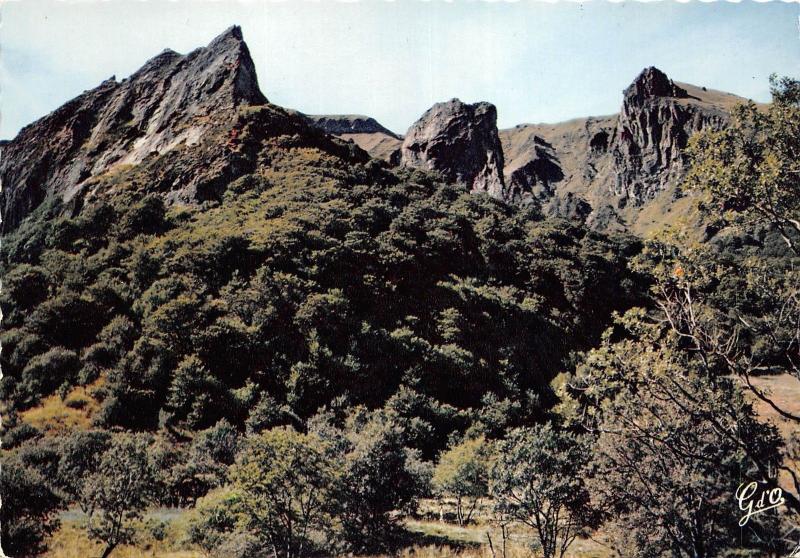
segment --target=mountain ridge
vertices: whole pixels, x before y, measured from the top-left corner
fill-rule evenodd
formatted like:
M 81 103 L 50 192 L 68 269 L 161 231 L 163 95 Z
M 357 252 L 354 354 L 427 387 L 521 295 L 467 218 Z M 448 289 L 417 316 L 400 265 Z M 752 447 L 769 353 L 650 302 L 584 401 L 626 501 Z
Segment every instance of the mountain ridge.
M 545 214 L 580 221 L 598 230 L 623 230 L 641 234 L 677 219 L 697 219 L 679 187 L 687 164 L 685 152 L 689 137 L 706 128 L 719 129 L 726 125 L 733 106 L 749 100 L 733 94 L 672 80 L 655 67 L 647 67 L 622 92 L 621 111 L 610 115 L 580 117 L 561 122 L 524 124 L 498 130 L 504 158 L 502 191 L 494 196 L 512 204 L 540 204 Z M 350 139 L 373 156 L 394 164 L 401 164 L 400 141 L 390 145 L 384 139 L 378 149 L 370 133 L 355 137 L 340 137 Z
M 484 192 L 509 204 L 539 204 L 545 214 L 575 220 L 601 230 L 630 230 L 641 234 L 649 226 L 638 221 L 655 204 L 664 215 L 683 194 L 677 189 L 686 166 L 685 149 L 689 137 L 705 128 L 718 129 L 726 125 L 731 106 L 743 99 L 734 95 L 673 81 L 654 66 L 644 69 L 624 91 L 620 112 L 609 116 L 580 118 L 556 124 L 522 124 L 498 131 L 496 109 L 491 103 L 464 104 L 457 100 L 434 104 L 402 137 L 381 125 L 376 119 L 361 115 L 309 115 L 286 109 L 285 118 L 296 118 L 328 135 L 350 143 L 391 166 L 419 167 L 441 173 L 447 180 L 464 183 L 471 191 Z M 254 63 L 238 26 L 232 26 L 205 46 L 182 55 L 166 48 L 123 81 L 110 78 L 26 127 L 2 146 L 0 206 L 3 212 L 2 232 L 12 230 L 39 204 L 52 194 L 68 202 L 78 193 L 87 194 L 97 177 L 114 169 L 139 164 L 155 154 L 160 156 L 177 148 L 196 148 L 206 139 L 226 134 L 225 145 L 231 149 L 239 143 L 240 107 L 266 106 L 269 102 L 260 89 Z M 216 194 L 198 192 L 209 170 L 217 168 L 219 176 L 227 176 L 232 163 L 229 155 L 217 153 L 205 166 L 199 161 L 167 187 L 167 200 L 192 203 Z

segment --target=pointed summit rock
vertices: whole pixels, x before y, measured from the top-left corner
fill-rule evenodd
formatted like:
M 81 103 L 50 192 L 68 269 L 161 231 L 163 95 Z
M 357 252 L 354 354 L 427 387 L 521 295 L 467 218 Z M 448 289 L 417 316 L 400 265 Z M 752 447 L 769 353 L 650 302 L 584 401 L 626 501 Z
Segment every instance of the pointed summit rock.
M 685 98 L 689 96 L 687 90 L 678 86 L 659 69 L 651 66 L 643 70 L 632 83 L 624 92 L 624 97 L 626 101 L 641 103 L 646 99 L 652 97 L 662 97 Z
M 670 184 L 675 185 L 680 182 L 686 167 L 686 157 L 685 150 L 690 136 L 707 127 L 718 129 L 726 125 L 729 117 L 727 113 L 705 103 L 671 80 L 657 68 L 651 67 L 644 70 L 624 92 L 623 103 L 610 149 L 612 155 L 614 182 L 611 189 L 619 197 L 621 206 L 629 203 L 638 206 L 653 198 Z
M 401 165 L 439 171 L 447 180 L 464 184 L 473 192 L 485 192 L 498 199 L 504 199 L 505 189 L 503 176 L 504 158 L 496 124 L 497 118 L 496 108 L 490 103 L 465 104 L 457 99 L 435 104 L 408 130 L 401 148 Z
M 232 26 L 206 46 L 183 56 L 168 49 L 154 57 L 128 78 L 118 82 L 113 78 L 73 99 L 52 113 L 26 127 L 3 148 L 0 171 L 3 232 L 11 230 L 48 196 L 56 195 L 67 201 L 83 189 L 89 179 L 108 171 L 117 165 L 137 164 L 153 153 L 161 154 L 180 146 L 192 146 L 200 142 L 208 131 L 230 122 L 239 106 L 264 104 L 268 101 L 259 90 L 254 63 L 238 26 Z

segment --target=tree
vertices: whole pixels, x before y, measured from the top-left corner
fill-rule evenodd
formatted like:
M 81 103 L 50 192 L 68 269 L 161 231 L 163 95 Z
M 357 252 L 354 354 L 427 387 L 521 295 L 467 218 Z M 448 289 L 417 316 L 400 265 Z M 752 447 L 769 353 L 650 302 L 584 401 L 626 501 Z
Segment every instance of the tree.
M 774 225 L 794 255 L 800 255 L 800 248 L 797 243 L 800 238 L 800 132 L 800 81 L 789 77 L 779 78 L 773 75 L 770 80 L 773 101 L 766 110 L 761 110 L 752 102 L 738 106 L 733 110 L 731 126 L 716 132 L 706 132 L 692 139 L 690 153 L 692 164 L 686 183 L 708 193 L 713 204 L 719 209 Z
M 168 392 L 165 408 L 168 414 L 167 424 L 172 425 L 183 422 L 193 429 L 206 428 L 214 424 L 223 415 L 227 401 L 227 391 L 225 385 L 211 373 L 201 360 L 195 355 L 191 355 L 182 360 L 175 371 Z
M 774 427 L 759 423 L 752 408 L 728 377 L 709 375 L 689 353 L 676 349 L 674 337 L 654 338 L 654 328 L 642 322 L 638 312 L 624 317 L 639 339 L 623 339 L 613 343 L 608 336 L 600 347 L 588 354 L 566 386 L 567 398 L 560 410 L 595 437 L 590 482 L 595 506 L 604 512 L 611 532 L 616 533 L 617 551 L 624 556 L 664 556 L 703 558 L 743 545 L 766 550 L 775 538 L 774 523 L 764 517 L 753 519 L 743 531 L 738 524 L 740 512 L 734 499 L 739 483 L 757 482 L 762 491 L 778 488 L 777 481 L 771 474 L 782 460 L 781 439 Z
M 12 457 L 3 459 L 0 465 L 0 489 L 2 493 L 2 505 L 0 509 L 0 526 L 2 530 L 2 549 L 11 556 L 22 558 L 38 555 L 45 550 L 44 542 L 47 536 L 56 531 L 60 523 L 56 514 L 62 505 L 61 499 L 50 487 L 46 479 L 36 470 Z
M 224 556 L 232 558 L 259 558 L 270 555 L 254 534 L 245 530 L 240 526 L 241 502 L 240 496 L 230 487 L 224 487 L 213 491 L 198 500 L 196 505 L 189 515 L 187 533 L 191 542 L 199 546 L 210 556 Z
M 89 475 L 85 481 L 80 495 L 82 506 L 89 513 L 88 532 L 90 538 L 103 542 L 106 546 L 102 554 L 102 558 L 107 558 L 118 545 L 131 542 L 135 533 L 133 523 L 142 517 L 142 513 L 152 496 L 154 478 L 148 459 L 149 437 L 139 434 L 119 434 L 113 439 L 109 448 L 105 451 L 95 472 Z
M 310 550 L 310 536 L 313 530 L 323 529 L 327 522 L 326 512 L 334 477 L 334 472 L 326 455 L 324 445 L 318 437 L 299 433 L 286 427 L 265 431 L 251 439 L 231 473 L 231 487 L 238 496 L 241 526 L 258 536 L 264 545 L 272 549 L 273 555 L 288 558 L 306 555 Z
M 340 474 L 336 484 L 336 503 L 334 512 L 340 525 L 339 537 L 351 551 L 362 553 L 390 549 L 397 531 L 397 525 L 392 513 L 398 511 L 407 511 L 414 508 L 425 484 L 425 469 L 419 465 L 416 455 L 405 447 L 405 431 L 393 415 L 380 411 L 370 413 L 358 408 L 349 417 L 344 431 L 334 435 L 338 438 Z
M 621 393 L 601 426 L 602 433 L 597 444 L 597 485 L 605 500 L 614 502 L 619 512 L 615 522 L 623 531 L 637 535 L 636 556 L 642 547 L 652 551 L 659 548 L 676 556 L 699 558 L 714 556 L 722 549 L 736 545 L 742 538 L 733 496 L 751 464 L 740 444 L 751 444 L 750 452 L 757 452 L 765 459 L 778 459 L 778 435 L 770 429 L 757 424 L 750 409 L 732 389 L 728 381 L 711 382 L 700 375 L 681 379 L 681 387 L 669 385 L 673 380 L 661 379 L 641 385 L 635 394 L 628 391 Z M 720 434 L 719 428 L 727 428 L 741 439 Z M 748 528 L 757 526 L 755 520 Z
M 789 373 L 800 381 L 800 275 L 792 258 L 740 257 L 725 257 L 706 247 L 675 242 L 648 242 L 636 265 L 648 270 L 654 279 L 653 296 L 657 310 L 646 316 L 642 311 L 635 319 L 632 312 L 622 320 L 633 335 L 647 339 L 656 349 L 658 362 L 675 361 L 671 366 L 679 373 L 691 369 L 710 378 L 725 376 L 737 379 L 742 386 L 784 418 L 796 424 L 800 423 L 800 417 L 758 386 L 752 377 L 766 373 Z M 784 489 L 789 508 L 800 514 L 800 477 L 795 469 L 774 458 L 768 463 L 755 453 L 749 459 L 757 468 L 763 482 L 773 483 L 768 474 L 774 466 L 790 479 L 791 491 Z M 638 350 L 651 351 L 640 346 L 623 350 L 627 355 Z
M 309 429 L 327 442 L 331 459 L 336 463 L 337 475 L 333 496 L 334 504 L 330 513 L 335 517 L 334 535 L 345 551 L 361 553 L 391 551 L 401 530 L 396 519 L 403 513 L 413 511 L 419 498 L 429 493 L 432 466 L 421 459 L 420 451 L 406 447 L 407 437 L 405 425 L 408 421 L 401 419 L 394 413 L 383 410 L 369 411 L 363 407 L 353 407 L 342 413 L 323 411 L 309 421 Z
M 456 500 L 456 512 L 458 523 L 462 526 L 470 521 L 473 513 L 481 498 L 487 495 L 488 487 L 488 475 L 490 452 L 484 437 L 469 439 L 453 446 L 442 455 L 434 471 L 433 485 L 440 494 L 453 496 Z M 465 501 L 469 502 L 465 514 L 464 505 Z
M 97 469 L 104 454 L 108 449 L 111 442 L 111 436 L 108 432 L 95 430 L 96 431 L 75 431 L 64 437 L 59 443 L 59 459 L 56 479 L 59 489 L 71 499 L 81 505 L 88 503 L 80 499 L 86 482 Z M 88 513 L 88 509 L 84 508 L 83 511 Z
M 564 430 L 560 430 L 548 423 L 529 428 L 519 428 L 511 431 L 508 436 L 497 444 L 496 459 L 490 470 L 490 489 L 495 502 L 496 513 L 507 521 L 520 523 L 533 529 L 544 558 L 562 557 L 583 528 L 593 524 L 589 493 L 582 478 L 587 461 L 588 449 L 580 438 Z
M 690 151 L 692 162 L 686 185 L 706 194 L 712 212 L 722 211 L 724 218 L 730 221 L 740 220 L 748 224 L 766 224 L 778 232 L 789 249 L 789 257 L 800 256 L 800 98 L 800 81 L 787 77 L 779 78 L 774 75 L 770 78 L 772 102 L 764 111 L 751 102 L 734 108 L 731 126 L 716 132 L 708 131 L 693 138 Z M 730 372 L 740 377 L 751 392 L 787 419 L 800 423 L 800 417 L 788 411 L 750 382 L 750 374 L 764 370 L 764 362 L 758 356 L 739 351 L 735 342 L 740 333 L 757 335 L 762 343 L 772 345 L 772 351 L 781 351 L 785 368 L 800 380 L 800 283 L 795 265 L 762 262 L 742 271 L 748 279 L 749 289 L 761 301 L 771 301 L 760 313 L 752 317 L 738 311 L 737 322 L 727 329 L 690 319 L 699 307 L 696 286 L 685 280 L 671 286 L 662 282 L 661 306 L 676 332 L 693 341 L 698 351 L 723 359 Z
M 23 370 L 21 375 L 22 383 L 29 392 L 38 396 L 50 394 L 63 383 L 73 382 L 79 366 L 79 359 L 75 352 L 61 347 L 53 347 L 46 352 L 31 359 Z

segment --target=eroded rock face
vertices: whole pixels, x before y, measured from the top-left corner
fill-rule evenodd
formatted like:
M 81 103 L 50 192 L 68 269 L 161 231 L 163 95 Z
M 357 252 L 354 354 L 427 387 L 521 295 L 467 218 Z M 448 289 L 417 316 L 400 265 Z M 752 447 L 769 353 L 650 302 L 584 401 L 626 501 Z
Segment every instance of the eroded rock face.
M 10 231 L 49 195 L 57 195 L 68 200 L 83 188 L 88 179 L 108 171 L 116 165 L 137 164 L 155 152 L 161 154 L 177 147 L 197 144 L 210 129 L 232 119 L 238 106 L 263 104 L 267 101 L 258 88 L 255 68 L 239 27 L 233 26 L 206 46 L 183 56 L 168 49 L 152 59 L 127 79 L 118 82 L 113 77 L 69 102 L 50 114 L 26 127 L 3 148 L 0 160 L 1 203 L 3 214 L 2 232 Z
M 514 203 L 525 203 L 533 199 L 543 202 L 549 201 L 555 195 L 555 184 L 565 178 L 553 146 L 549 142 L 538 136 L 533 136 L 533 145 L 528 156 L 528 160 L 523 164 L 512 170 L 508 174 L 505 197 L 507 201 Z
M 602 174 L 609 162 L 608 145 L 616 121 L 615 117 L 579 119 L 557 124 L 532 124 L 520 125 L 500 132 L 506 162 L 505 177 L 508 201 L 514 203 L 537 203 L 545 215 L 570 219 L 584 222 L 592 210 L 592 205 L 587 199 L 590 186 L 603 180 Z
M 505 181 L 512 200 L 532 199 L 539 202 L 544 214 L 582 220 L 590 227 L 601 230 L 631 231 L 644 234 L 685 215 L 689 204 L 675 204 L 684 197 L 680 184 L 687 170 L 686 146 L 691 136 L 706 128 L 719 129 L 727 125 L 733 106 L 746 100 L 735 95 L 686 84 L 677 84 L 656 68 L 646 68 L 625 91 L 620 114 L 578 119 L 555 124 L 527 124 L 500 131 L 506 164 Z M 562 179 L 556 172 L 541 172 L 546 168 L 560 169 Z
M 669 184 L 678 182 L 685 172 L 686 162 L 685 150 L 690 136 L 706 128 L 719 129 L 727 123 L 727 113 L 699 106 L 684 88 L 678 86 L 658 69 L 651 67 L 644 70 L 624 92 L 623 103 L 610 149 L 612 154 L 615 179 L 612 188 L 614 194 L 623 198 L 621 203 L 631 203 L 638 206 L 653 198 Z
M 401 165 L 438 171 L 446 180 L 463 184 L 472 192 L 485 192 L 497 199 L 505 199 L 506 195 L 503 174 L 504 161 L 502 147 L 498 136 L 496 107 L 488 103 L 465 104 L 457 99 L 435 104 L 408 130 L 401 148 Z

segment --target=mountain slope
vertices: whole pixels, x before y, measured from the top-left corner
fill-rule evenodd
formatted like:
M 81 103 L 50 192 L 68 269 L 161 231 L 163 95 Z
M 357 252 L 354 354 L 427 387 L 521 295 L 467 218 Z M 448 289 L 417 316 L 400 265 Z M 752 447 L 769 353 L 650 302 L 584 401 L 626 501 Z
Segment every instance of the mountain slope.
M 235 27 L 195 54 L 158 56 L 130 79 L 83 96 L 25 129 L 4 154 L 5 201 L 18 212 L 3 234 L 0 252 L 4 285 L 0 298 L 3 311 L 0 398 L 21 420 L 54 394 L 83 390 L 91 399 L 87 420 L 100 427 L 185 432 L 208 427 L 225 418 L 242 431 L 305 422 L 322 409 L 339 410 L 360 405 L 386 409 L 408 421 L 415 447 L 431 458 L 453 434 L 470 428 L 487 433 L 540 418 L 554 398 L 548 382 L 563 369 L 571 353 L 593 345 L 613 313 L 639 302 L 643 286 L 625 263 L 640 247 L 635 238 L 609 238 L 561 221 L 543 221 L 535 207 L 521 208 L 469 191 L 463 183 L 415 167 L 393 168 L 315 126 L 304 115 L 267 103 L 253 80 L 241 35 Z M 82 156 L 41 160 L 46 183 L 38 208 L 25 183 L 6 181 L 22 172 L 25 160 L 48 149 L 54 124 L 86 112 L 90 98 L 99 112 L 85 123 L 84 136 L 107 139 L 87 155 L 78 140 L 66 143 Z M 117 136 L 127 121 L 111 108 L 134 80 L 134 108 L 136 126 L 130 136 Z M 97 164 L 91 175 L 74 177 L 70 170 L 87 161 Z M 193 128 L 203 130 L 196 141 L 174 141 Z M 165 89 L 188 103 L 165 103 Z M 143 154 L 140 142 L 159 147 Z

